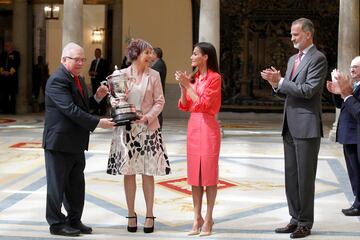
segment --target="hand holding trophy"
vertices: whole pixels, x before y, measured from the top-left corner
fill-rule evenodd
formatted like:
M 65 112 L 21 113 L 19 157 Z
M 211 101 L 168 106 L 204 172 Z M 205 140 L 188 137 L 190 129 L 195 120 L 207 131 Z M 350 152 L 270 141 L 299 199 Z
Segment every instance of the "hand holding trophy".
M 119 70 L 115 64 L 115 69 L 113 73 L 106 78 L 107 80 L 106 82 L 109 88 L 109 94 L 111 106 L 111 117 L 113 118 L 113 122 L 115 122 L 115 126 L 120 126 L 128 124 L 140 118 L 137 115 L 135 106 L 127 102 L 127 98 L 129 91 L 129 80 L 126 74 Z

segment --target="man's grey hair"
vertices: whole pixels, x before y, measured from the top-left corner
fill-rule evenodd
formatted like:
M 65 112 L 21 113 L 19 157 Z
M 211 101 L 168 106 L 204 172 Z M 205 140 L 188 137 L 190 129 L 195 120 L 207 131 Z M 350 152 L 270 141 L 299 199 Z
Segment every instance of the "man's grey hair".
M 61 62 L 63 62 L 63 59 L 68 56 L 70 56 L 72 50 L 75 49 L 84 49 L 81 46 L 73 42 L 70 42 L 66 44 L 63 48 L 61 58 Z
M 352 61 L 352 62 L 356 62 L 360 63 L 360 56 L 356 56 Z
M 310 32 L 313 37 L 315 32 L 314 26 L 312 21 L 306 18 L 300 18 L 292 22 L 292 25 L 299 24 L 301 25 L 301 29 L 306 32 Z

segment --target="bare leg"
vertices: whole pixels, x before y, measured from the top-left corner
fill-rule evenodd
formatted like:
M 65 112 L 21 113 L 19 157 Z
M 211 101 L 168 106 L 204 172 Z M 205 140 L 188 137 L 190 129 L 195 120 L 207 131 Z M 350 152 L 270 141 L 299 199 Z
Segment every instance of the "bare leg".
M 212 231 L 213 221 L 213 211 L 216 199 L 217 191 L 217 185 L 213 186 L 207 186 L 206 188 L 207 206 L 207 211 L 206 213 L 204 225 L 202 231 L 205 232 L 210 232 Z
M 154 187 L 155 189 L 154 182 L 154 178 L 155 177 L 151 176 L 142 175 L 142 179 L 143 191 L 146 204 L 146 216 L 149 217 L 153 217 L 154 194 Z M 153 222 L 154 220 L 150 218 L 147 218 L 145 221 L 144 227 L 151 227 L 153 226 Z
M 202 226 L 204 222 L 204 220 L 201 213 L 202 205 L 203 191 L 203 187 L 201 186 L 192 186 L 192 194 L 194 210 L 194 221 L 193 226 L 191 232 L 198 232 L 199 230 Z
M 124 184 L 126 199 L 128 210 L 128 216 L 130 217 L 135 216 L 135 212 L 134 207 L 135 203 L 136 185 L 136 175 L 124 175 Z M 136 226 L 136 219 L 134 218 L 129 218 L 128 221 L 128 226 L 132 227 Z

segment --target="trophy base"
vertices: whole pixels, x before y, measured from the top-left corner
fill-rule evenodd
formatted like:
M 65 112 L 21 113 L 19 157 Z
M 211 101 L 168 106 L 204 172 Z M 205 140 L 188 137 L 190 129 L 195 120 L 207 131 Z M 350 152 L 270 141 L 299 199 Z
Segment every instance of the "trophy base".
M 139 119 L 139 117 L 136 111 L 136 109 L 134 105 L 133 104 L 123 103 L 111 109 L 111 115 L 113 119 L 112 121 L 115 122 L 115 126 L 120 126 L 129 124 L 133 121 Z
M 115 116 L 112 121 L 115 122 L 115 126 L 121 126 L 129 124 L 133 121 L 139 119 L 136 113 L 123 113 L 123 114 Z

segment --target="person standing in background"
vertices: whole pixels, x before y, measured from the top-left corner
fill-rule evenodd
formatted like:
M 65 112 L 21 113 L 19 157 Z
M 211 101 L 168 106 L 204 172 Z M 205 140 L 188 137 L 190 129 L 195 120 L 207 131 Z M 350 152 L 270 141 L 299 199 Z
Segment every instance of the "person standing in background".
M 85 192 L 85 181 L 84 177 L 85 161 L 85 156 L 84 151 L 88 149 L 90 132 L 93 132 L 97 127 L 104 128 L 112 128 L 114 124 L 111 119 L 101 118 L 90 114 L 90 108 L 96 107 L 101 100 L 108 94 L 108 88 L 104 85 L 99 87 L 94 96 L 89 97 L 84 80 L 80 75 L 86 60 L 83 48 L 77 44 L 71 42 L 64 46 L 61 57 L 61 65 L 48 79 L 45 91 L 45 122 L 43 136 L 43 146 L 45 154 L 45 163 L 47 186 L 46 209 L 46 219 L 50 227 L 50 233 L 54 235 L 75 236 L 92 233 L 92 228 L 83 224 L 81 220 L 84 206 Z M 62 205 L 66 209 L 67 217 L 62 212 Z
M 186 72 L 178 71 L 175 72 L 175 78 L 179 83 L 181 94 L 178 104 L 178 108 L 184 112 L 189 111 L 190 115 L 187 131 L 187 178 L 188 183 L 192 188 L 192 192 L 194 217 L 194 221 L 192 229 L 187 235 L 195 235 L 206 236 L 211 235 L 214 222 L 213 217 L 213 211 L 216 199 L 219 170 L 219 158 L 221 138 L 220 129 L 216 116 L 220 109 L 221 103 L 221 77 L 219 69 L 216 51 L 212 44 L 205 42 L 196 43 L 190 58 L 192 67 L 198 69 L 194 76 L 188 76 Z M 207 203 L 207 209 L 205 219 L 202 216 L 202 202 L 205 187 Z
M 7 113 L 16 114 L 16 97 L 18 90 L 18 71 L 20 64 L 20 53 L 14 49 L 13 42 L 7 41 L 4 46 L 5 51 L 1 53 L 0 58 L 0 76 L 1 88 L 0 93 L 1 97 L 0 102 L 3 113 Z
M 155 48 L 153 49 L 154 55 L 154 60 L 151 68 L 159 72 L 162 86 L 163 92 L 165 96 L 165 86 L 167 70 L 166 64 L 162 58 L 163 56 L 163 52 L 161 48 Z M 162 112 L 161 112 L 158 117 L 160 125 L 160 129 L 162 129 L 163 121 L 163 119 Z
M 44 99 L 46 82 L 49 77 L 49 70 L 48 66 L 44 61 L 44 60 L 43 56 L 38 56 L 37 60 L 39 61 L 33 67 L 33 76 L 32 81 L 33 90 L 32 88 L 33 96 L 33 97 L 36 102 L 36 104 L 39 104 L 41 110 L 45 109 L 44 108 Z
M 102 55 L 101 49 L 97 48 L 96 48 L 94 52 L 95 58 L 91 63 L 91 65 L 89 71 L 89 75 L 91 78 L 91 84 L 93 93 L 94 95 L 101 84 L 101 82 L 105 80 L 109 73 L 109 67 L 107 61 L 103 58 L 101 57 Z M 105 97 L 101 103 L 100 102 L 100 107 L 96 113 L 101 116 L 105 115 L 106 113 L 107 104 L 107 100 Z
M 289 223 L 284 227 L 275 229 L 275 233 L 291 233 L 290 238 L 303 238 L 310 235 L 314 220 L 314 209 L 315 183 L 319 149 L 322 135 L 323 137 L 322 120 L 321 97 L 327 70 L 327 61 L 325 55 L 318 50 L 313 43 L 314 31 L 314 25 L 309 19 L 301 18 L 294 21 L 291 26 L 291 38 L 294 48 L 298 49 L 298 53 L 290 58 L 288 62 L 285 77 L 282 77 L 280 71 L 273 67 L 263 70 L 261 73 L 262 78 L 270 84 L 277 95 L 281 97 L 285 97 L 282 132 L 284 146 L 285 168 L 285 185 L 288 207 L 291 218 Z

